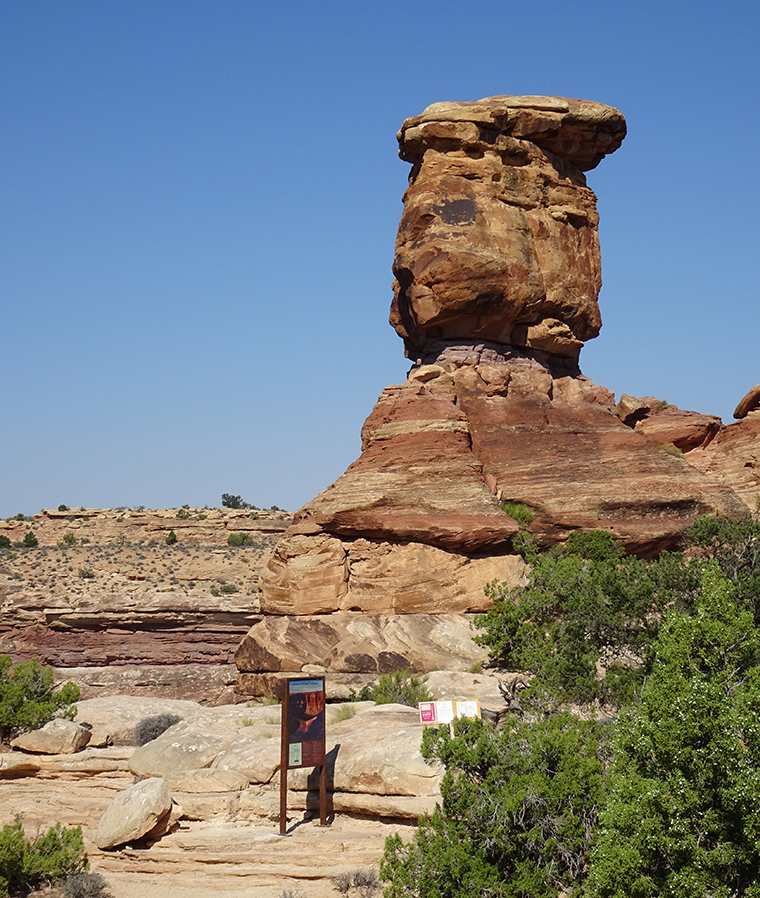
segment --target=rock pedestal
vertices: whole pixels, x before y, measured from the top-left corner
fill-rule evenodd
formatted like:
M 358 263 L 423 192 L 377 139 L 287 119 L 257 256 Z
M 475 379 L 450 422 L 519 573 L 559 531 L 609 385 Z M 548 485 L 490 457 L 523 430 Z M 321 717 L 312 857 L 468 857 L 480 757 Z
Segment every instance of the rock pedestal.
M 289 644 L 315 648 L 301 653 L 311 672 L 333 668 L 367 670 L 383 650 L 359 635 L 325 636 L 306 615 L 335 617 L 356 611 L 381 615 L 461 614 L 486 608 L 483 586 L 493 578 L 521 586 L 526 573 L 512 546 L 516 533 L 524 525 L 543 548 L 564 541 L 572 531 L 605 528 L 631 552 L 646 556 L 672 546 L 700 513 L 747 514 L 748 508 L 727 482 L 704 476 L 680 454 L 707 445 L 720 426 L 719 420 L 675 410 L 653 417 L 649 406 L 616 407 L 614 394 L 583 376 L 577 362 L 583 343 L 597 335 L 602 324 L 597 300 L 601 284 L 596 199 L 583 174 L 620 146 L 626 123 L 616 108 L 565 98 L 497 96 L 470 103 L 437 103 L 404 123 L 398 135 L 401 157 L 412 164 L 396 245 L 394 294 L 390 318 L 413 364 L 405 383 L 385 389 L 362 429 L 362 454 L 337 481 L 297 512 L 259 580 L 262 613 L 295 616 L 286 629 Z M 237 651 L 238 687 L 270 671 L 282 671 L 283 652 L 272 651 L 271 628 L 257 623 Z M 435 663 L 402 650 L 397 665 L 428 669 Z M 521 505 L 522 526 L 507 513 L 510 503 Z

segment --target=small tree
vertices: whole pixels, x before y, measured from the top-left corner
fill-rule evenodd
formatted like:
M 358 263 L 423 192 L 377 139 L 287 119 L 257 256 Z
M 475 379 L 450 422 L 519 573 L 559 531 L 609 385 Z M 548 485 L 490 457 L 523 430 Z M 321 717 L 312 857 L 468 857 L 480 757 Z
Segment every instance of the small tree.
M 669 612 L 655 645 L 655 661 L 640 702 L 623 714 L 617 726 L 607 797 L 587 885 L 592 898 L 726 896 L 760 897 L 760 806 L 757 799 L 760 787 L 760 637 L 751 613 L 738 597 L 732 584 L 712 566 L 703 574 L 703 587 L 692 616 Z
M 35 534 L 32 530 L 28 530 L 25 534 L 22 541 L 22 545 L 26 548 L 36 548 L 38 545 L 38 540 Z
M 8 738 L 40 727 L 57 716 L 73 719 L 76 714 L 75 702 L 79 701 L 80 689 L 74 683 L 68 682 L 56 691 L 52 668 L 43 666 L 35 660 L 19 663 L 14 667 L 9 656 L 0 654 L 0 736 Z
M 441 786 L 443 804 L 429 817 L 423 818 L 413 841 L 405 845 L 398 834 L 387 839 L 380 876 L 389 883 L 384 894 L 389 898 L 470 898 L 487 895 L 505 898 L 555 898 L 559 892 L 580 884 L 586 872 L 586 858 L 594 832 L 596 811 L 601 795 L 602 764 L 599 759 L 598 724 L 580 721 L 568 714 L 556 714 L 533 722 L 512 718 L 501 732 L 477 719 L 455 720 L 453 738 L 446 727 L 424 731 L 422 756 L 441 761 L 447 767 Z
M 241 496 L 223 493 L 221 499 L 221 506 L 232 509 L 246 509 L 251 507 L 248 503 L 242 500 Z
M 177 543 L 178 539 L 176 533 L 172 530 L 170 530 L 165 539 L 166 545 L 173 545 Z

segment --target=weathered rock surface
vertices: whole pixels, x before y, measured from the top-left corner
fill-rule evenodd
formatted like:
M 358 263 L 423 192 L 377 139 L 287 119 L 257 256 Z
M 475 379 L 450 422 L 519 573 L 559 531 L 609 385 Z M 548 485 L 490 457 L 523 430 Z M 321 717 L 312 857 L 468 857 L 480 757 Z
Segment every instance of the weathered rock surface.
M 333 672 L 356 672 L 377 675 L 405 668 L 417 670 L 467 670 L 474 661 L 485 661 L 488 653 L 474 642 L 470 616 L 447 614 L 384 615 L 343 612 L 321 616 L 268 616 L 255 623 L 235 653 L 239 671 L 252 673 L 282 671 L 294 674 L 318 670 Z
M 151 833 L 158 835 L 157 829 L 167 823 L 170 816 L 172 801 L 167 785 L 162 778 L 151 778 L 134 784 L 111 803 L 101 818 L 95 838 L 98 849 L 107 850 L 137 840 Z
M 624 393 L 616 407 L 616 412 L 621 421 L 660 446 L 671 446 L 686 452 L 696 448 L 705 447 L 721 429 L 722 423 L 720 417 L 691 411 L 686 411 L 650 396 L 639 398 Z
M 596 199 L 582 174 L 620 146 L 626 132 L 625 119 L 616 109 L 587 101 L 560 98 L 497 96 L 471 103 L 435 103 L 418 116 L 405 120 L 398 135 L 401 157 L 413 164 L 396 244 L 394 298 L 390 322 L 405 341 L 407 353 L 412 359 L 424 358 L 429 340 L 469 338 L 535 348 L 576 359 L 584 341 L 598 334 L 601 322 L 597 301 L 601 280 Z
M 91 744 L 133 745 L 133 735 L 135 727 L 144 718 L 164 714 L 175 715 L 186 721 L 201 716 L 204 707 L 197 702 L 162 698 L 126 695 L 119 695 L 116 702 L 112 696 L 106 696 L 78 701 L 77 706 L 77 720 L 91 728 Z
M 753 512 L 757 507 L 760 500 L 760 409 L 747 412 L 741 420 L 723 427 L 711 442 L 703 448 L 699 448 L 689 452 L 686 456 L 687 461 L 712 480 L 729 486 L 739 496 Z
M 258 580 L 260 567 L 291 519 L 285 512 L 185 508 L 161 510 L 92 509 L 46 510 L 28 520 L 0 521 L 0 533 L 18 545 L 29 529 L 35 533 L 39 547 L 3 553 L 0 559 L 0 650 L 16 661 L 34 658 L 55 667 L 62 680 L 73 679 L 86 697 L 126 693 L 198 699 L 210 704 L 232 701 L 235 671 L 231 656 L 258 611 Z M 249 545 L 227 546 L 230 533 L 246 533 Z M 167 546 L 165 538 L 174 529 L 178 542 Z
M 737 406 L 733 414 L 733 418 L 741 419 L 747 416 L 750 412 L 760 408 L 760 384 L 753 387 L 742 399 Z
M 79 751 L 89 743 L 91 734 L 89 730 L 68 719 L 56 718 L 38 729 L 20 735 L 12 740 L 11 747 L 25 752 L 45 754 L 71 754 Z

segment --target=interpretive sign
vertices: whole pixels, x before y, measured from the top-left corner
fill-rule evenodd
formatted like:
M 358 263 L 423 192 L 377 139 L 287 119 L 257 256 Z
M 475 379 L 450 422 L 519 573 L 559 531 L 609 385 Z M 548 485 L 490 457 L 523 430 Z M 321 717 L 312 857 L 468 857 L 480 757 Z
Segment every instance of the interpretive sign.
M 287 770 L 305 767 L 320 767 L 320 824 L 326 824 L 325 760 L 325 690 L 323 677 L 290 679 L 286 680 L 282 709 L 281 740 L 280 812 L 280 833 L 285 834 L 287 825 Z
M 455 719 L 463 717 L 481 717 L 479 700 L 472 700 L 448 700 L 425 702 L 419 703 L 420 722 L 424 725 L 434 725 L 449 724 Z

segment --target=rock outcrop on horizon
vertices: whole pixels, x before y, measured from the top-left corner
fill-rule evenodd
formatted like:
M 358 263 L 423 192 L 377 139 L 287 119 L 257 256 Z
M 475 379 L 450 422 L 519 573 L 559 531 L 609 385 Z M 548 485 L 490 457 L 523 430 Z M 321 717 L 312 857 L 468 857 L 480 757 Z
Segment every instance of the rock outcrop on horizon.
M 649 555 L 676 544 L 683 530 L 701 513 L 744 515 L 749 509 L 727 479 L 707 477 L 681 454 L 707 445 L 721 429 L 720 419 L 670 408 L 617 405 L 613 393 L 584 377 L 577 363 L 580 349 L 602 326 L 597 300 L 601 282 L 596 199 L 583 174 L 620 146 L 626 125 L 619 111 L 597 103 L 559 98 L 498 96 L 471 103 L 437 103 L 404 123 L 398 135 L 401 158 L 413 163 L 396 244 L 394 296 L 389 318 L 414 363 L 404 384 L 386 387 L 362 429 L 362 454 L 337 481 L 298 511 L 261 575 L 261 612 L 299 616 L 360 611 L 386 615 L 482 611 L 484 584 L 496 577 L 518 586 L 524 576 L 511 546 L 520 525 L 503 510 L 507 501 L 525 506 L 532 517 L 527 529 L 545 547 L 565 540 L 572 531 L 605 528 L 635 554 Z M 256 652 L 237 652 L 242 678 L 272 670 Z

